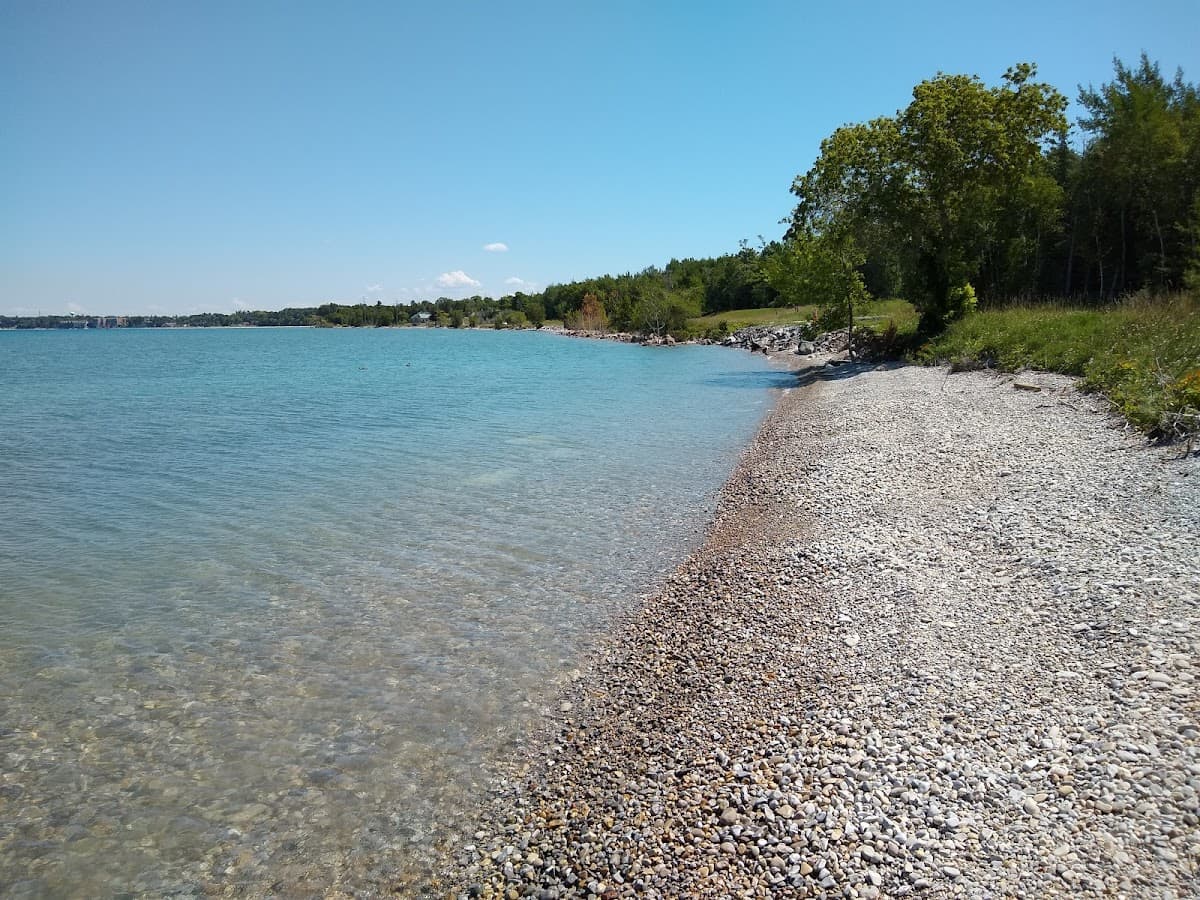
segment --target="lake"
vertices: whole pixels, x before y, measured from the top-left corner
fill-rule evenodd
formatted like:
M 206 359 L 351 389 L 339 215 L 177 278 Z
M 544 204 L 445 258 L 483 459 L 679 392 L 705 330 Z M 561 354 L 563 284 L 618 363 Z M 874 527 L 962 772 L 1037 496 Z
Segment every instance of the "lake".
M 542 716 L 607 622 L 632 606 L 699 543 L 718 490 L 789 376 L 751 354 L 714 347 L 652 348 L 539 333 L 398 329 L 150 329 L 0 333 L 0 894 L 10 897 L 188 896 L 229 889 L 243 894 L 384 893 L 398 883 L 417 891 L 449 830 L 473 815 L 493 767 Z

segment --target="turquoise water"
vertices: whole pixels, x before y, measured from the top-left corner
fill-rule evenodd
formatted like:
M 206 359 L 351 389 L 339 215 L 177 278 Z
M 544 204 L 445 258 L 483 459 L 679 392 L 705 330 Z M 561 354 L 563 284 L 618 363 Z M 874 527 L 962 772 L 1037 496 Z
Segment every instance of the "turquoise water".
M 206 891 L 306 895 L 336 887 L 364 895 L 421 882 L 446 830 L 470 817 L 491 763 L 537 718 L 608 618 L 630 605 L 695 544 L 718 489 L 787 376 L 748 354 L 704 346 L 665 350 L 532 333 L 395 330 L 236 329 L 0 333 L 0 894 L 12 896 L 192 895 Z

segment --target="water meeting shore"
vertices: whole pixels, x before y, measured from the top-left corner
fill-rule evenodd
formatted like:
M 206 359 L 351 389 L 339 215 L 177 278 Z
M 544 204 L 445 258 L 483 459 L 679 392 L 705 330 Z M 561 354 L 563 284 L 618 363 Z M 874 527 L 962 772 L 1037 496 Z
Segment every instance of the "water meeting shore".
M 488 897 L 1135 896 L 1190 895 L 1200 883 L 1200 699 L 1195 680 L 1200 668 L 1200 458 L 1149 445 L 1063 376 L 1030 373 L 1017 378 L 916 367 L 821 366 L 819 358 L 780 399 L 724 489 L 705 543 L 646 603 L 617 623 L 483 809 L 477 825 L 456 843 L 441 890 L 447 895 Z

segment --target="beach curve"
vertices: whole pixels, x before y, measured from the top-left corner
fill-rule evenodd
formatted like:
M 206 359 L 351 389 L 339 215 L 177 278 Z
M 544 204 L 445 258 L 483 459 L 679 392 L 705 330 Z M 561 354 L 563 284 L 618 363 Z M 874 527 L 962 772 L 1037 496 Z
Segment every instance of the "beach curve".
M 1110 895 L 1185 894 L 1197 887 L 1200 762 L 1196 676 L 1200 646 L 1200 579 L 1195 562 L 1200 465 L 1124 429 L 1065 377 L 1041 374 L 1011 377 L 865 364 L 810 368 L 776 406 L 726 486 L 706 542 L 643 606 L 616 626 L 547 726 L 497 790 L 474 832 L 461 838 L 447 877 L 450 894 L 485 897 Z

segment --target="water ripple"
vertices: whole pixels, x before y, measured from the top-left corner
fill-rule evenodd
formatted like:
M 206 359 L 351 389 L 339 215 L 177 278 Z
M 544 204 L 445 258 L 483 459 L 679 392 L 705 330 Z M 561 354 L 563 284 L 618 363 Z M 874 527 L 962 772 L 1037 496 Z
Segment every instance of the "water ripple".
M 0 458 L 0 756 L 0 886 L 16 896 L 71 896 L 240 890 L 318 895 L 332 886 L 377 893 L 424 873 L 443 824 L 469 812 L 488 768 L 539 711 L 603 622 L 688 550 L 722 480 L 782 379 L 753 357 L 707 347 L 662 351 L 529 333 L 266 330 L 0 334 Z

